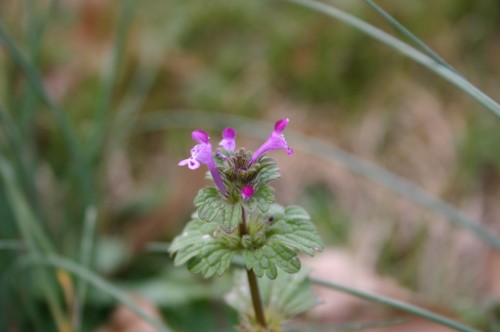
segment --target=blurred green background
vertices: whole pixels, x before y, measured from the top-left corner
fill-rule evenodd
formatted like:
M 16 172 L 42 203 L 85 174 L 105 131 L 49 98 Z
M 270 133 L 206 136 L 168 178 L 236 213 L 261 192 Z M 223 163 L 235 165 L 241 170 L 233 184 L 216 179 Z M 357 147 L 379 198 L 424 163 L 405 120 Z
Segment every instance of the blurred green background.
M 12 331 L 72 331 L 69 322 L 80 312 L 83 331 L 127 331 L 117 302 L 60 269 L 42 269 L 43 257 L 55 253 L 87 266 L 112 284 L 140 296 L 139 306 L 160 314 L 168 325 L 179 331 L 231 330 L 237 322 L 236 314 L 224 304 L 223 295 L 229 289 L 230 279 L 203 280 L 181 268 L 174 268 L 167 254 L 144 250 L 151 241 L 168 242 L 181 231 L 192 210 L 192 198 L 205 183 L 203 171 L 192 172 L 176 164 L 189 155 L 191 129 L 207 129 L 215 142 L 226 125 L 240 129 L 237 144 L 253 151 L 263 142 L 276 119 L 290 117 L 290 129 L 372 162 L 424 189 L 427 193 L 447 202 L 495 233 L 500 235 L 500 124 L 499 119 L 433 73 L 347 25 L 287 1 L 200 0 L 180 1 L 25 0 L 0 2 L 1 41 L 0 54 L 0 272 L 1 330 Z M 302 204 L 310 213 L 329 249 L 309 262 L 326 277 L 422 305 L 486 331 L 500 331 L 500 255 L 486 243 L 434 213 L 310 149 L 295 135 L 289 142 L 298 146 L 293 158 L 279 152 L 273 153 L 282 168 L 282 179 L 276 182 L 276 198 L 284 204 Z M 402 2 L 383 0 L 378 3 L 493 99 L 500 100 L 500 1 L 455 0 Z M 301 318 L 306 330 L 348 330 L 348 322 L 382 321 L 403 316 L 368 303 L 353 303 L 331 294 L 338 307 L 324 306 Z M 389 32 L 399 35 L 363 1 L 332 0 L 328 2 Z M 434 325 L 415 327 L 416 321 L 402 321 L 408 326 L 378 327 L 378 331 L 442 331 Z M 76 294 L 86 294 L 84 308 L 78 306 Z M 339 270 L 356 277 L 344 280 Z

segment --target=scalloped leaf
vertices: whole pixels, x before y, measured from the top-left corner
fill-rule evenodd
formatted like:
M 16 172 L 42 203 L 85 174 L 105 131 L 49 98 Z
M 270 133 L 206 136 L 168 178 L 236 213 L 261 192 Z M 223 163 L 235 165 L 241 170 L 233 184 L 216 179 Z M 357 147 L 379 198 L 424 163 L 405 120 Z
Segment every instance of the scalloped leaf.
M 278 267 L 288 273 L 295 273 L 299 271 L 301 266 L 300 260 L 298 260 L 296 252 L 280 243 L 269 239 L 262 247 L 243 250 L 243 258 L 247 269 L 253 269 L 257 276 L 261 277 L 265 274 L 270 279 L 276 279 L 278 274 L 277 267 Z
M 312 256 L 314 255 L 316 251 L 321 251 L 323 248 L 323 243 L 317 232 L 315 225 L 310 220 L 309 214 L 302 208 L 298 206 L 290 206 L 285 208 L 283 214 L 278 216 L 279 219 L 272 223 L 268 230 L 267 235 L 272 239 L 286 246 L 291 249 L 302 251 Z
M 200 190 L 195 198 L 194 203 L 197 208 L 198 217 L 207 222 L 217 221 L 223 230 L 229 233 L 233 233 L 238 226 L 238 225 L 242 220 L 241 203 L 239 202 L 232 204 L 221 197 L 218 190 L 212 187 L 207 187 Z
M 242 223 L 242 206 L 241 202 L 237 202 L 233 204 L 225 203 L 221 220 L 220 219 L 219 224 L 222 229 L 228 233 L 233 233 L 238 226 L 241 221 Z
M 225 237 L 219 237 L 213 236 L 217 228 L 217 223 L 207 223 L 200 219 L 192 219 L 186 226 L 182 234 L 175 238 L 169 250 L 172 255 L 175 254 L 174 264 L 177 266 L 187 263 L 188 269 L 195 273 L 199 273 L 207 278 L 216 275 L 221 276 L 228 268 L 235 253 L 239 240 L 226 234 Z
M 260 164 L 257 168 L 257 174 L 254 179 L 255 183 L 261 185 L 265 185 L 270 181 L 281 177 L 279 169 L 275 160 L 271 158 L 267 157 L 262 157 L 259 162 Z
M 207 243 L 213 240 L 215 238 L 211 235 L 215 232 L 217 225 L 214 223 L 209 224 L 200 219 L 192 219 L 186 226 L 181 234 L 175 238 L 170 247 L 169 250 L 171 254 L 176 254 L 174 261 L 174 265 L 181 265 L 185 263 L 193 257 L 202 253 Z
M 251 213 L 252 213 L 258 208 L 262 212 L 267 212 L 271 204 L 275 203 L 274 189 L 268 185 L 264 185 L 256 190 L 253 196 L 250 200 L 244 202 L 245 209 Z
M 198 214 L 199 218 L 205 221 L 210 222 L 214 220 L 222 211 L 225 205 L 225 202 L 220 195 L 218 190 L 213 187 L 206 187 L 199 190 L 197 195 L 194 200 L 194 204 L 198 209 Z
M 224 244 L 219 241 L 204 245 L 203 254 L 200 256 L 193 256 L 188 262 L 188 269 L 192 272 L 201 274 L 206 278 L 212 277 L 214 275 L 222 276 L 230 265 L 235 252 L 228 250 Z
M 271 187 L 266 185 L 259 188 L 256 192 L 254 196 L 256 200 L 259 209 L 263 212 L 269 211 L 268 210 L 270 205 L 274 203 L 275 203 L 274 189 Z

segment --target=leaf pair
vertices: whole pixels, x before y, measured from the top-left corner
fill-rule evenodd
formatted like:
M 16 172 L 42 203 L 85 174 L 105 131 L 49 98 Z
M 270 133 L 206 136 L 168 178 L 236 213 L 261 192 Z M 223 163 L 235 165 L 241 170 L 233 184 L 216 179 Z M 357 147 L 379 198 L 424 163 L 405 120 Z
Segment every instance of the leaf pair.
M 175 265 L 188 264 L 188 268 L 193 272 L 202 274 L 205 278 L 215 275 L 222 275 L 229 266 L 235 254 L 241 255 L 247 268 L 253 270 L 257 276 L 261 277 L 265 274 L 269 279 L 276 279 L 278 275 L 278 268 L 288 273 L 297 273 L 302 266 L 296 255 L 302 251 L 312 256 L 317 251 L 322 250 L 323 245 L 306 211 L 297 206 L 290 206 L 285 209 L 278 205 L 274 205 L 269 210 L 268 214 L 257 213 L 255 218 L 247 221 L 249 233 L 241 238 L 239 234 L 222 232 L 218 227 L 218 223 L 206 223 L 198 217 L 189 222 L 181 236 L 176 237 L 170 249 L 171 254 L 177 254 L 174 261 Z M 222 212 L 214 214 L 207 214 L 213 219 L 219 215 L 224 216 Z M 274 221 L 270 222 L 268 217 L 269 213 Z

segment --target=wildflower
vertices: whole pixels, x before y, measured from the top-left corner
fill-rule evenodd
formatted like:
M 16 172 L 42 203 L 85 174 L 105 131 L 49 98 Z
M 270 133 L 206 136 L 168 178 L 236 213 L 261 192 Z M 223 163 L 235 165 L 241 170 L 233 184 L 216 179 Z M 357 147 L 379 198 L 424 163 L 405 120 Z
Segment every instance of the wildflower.
M 213 158 L 212 151 L 212 146 L 210 142 L 210 138 L 206 132 L 200 130 L 196 130 L 192 132 L 192 137 L 198 144 L 194 146 L 191 150 L 191 157 L 183 160 L 178 163 L 179 166 L 183 166 L 187 165 L 192 170 L 199 168 L 201 164 L 207 165 L 214 181 L 221 194 L 226 195 L 227 191 L 221 178 L 218 172 L 217 167 Z
M 234 151 L 235 149 L 235 145 L 236 131 L 232 128 L 228 127 L 223 130 L 222 135 L 223 139 L 219 142 L 219 146 L 222 146 L 225 150 L 230 151 Z
M 254 188 L 250 185 L 245 185 L 247 186 L 243 186 L 242 190 L 242 194 L 241 195 L 243 199 L 248 200 L 254 195 Z
M 289 121 L 287 117 L 276 122 L 273 131 L 269 137 L 263 145 L 259 147 L 259 148 L 253 155 L 250 161 L 250 164 L 254 163 L 257 160 L 265 153 L 269 151 L 274 150 L 286 149 L 287 154 L 289 155 L 293 154 L 293 149 L 289 148 L 285 138 L 282 133 L 285 129 Z

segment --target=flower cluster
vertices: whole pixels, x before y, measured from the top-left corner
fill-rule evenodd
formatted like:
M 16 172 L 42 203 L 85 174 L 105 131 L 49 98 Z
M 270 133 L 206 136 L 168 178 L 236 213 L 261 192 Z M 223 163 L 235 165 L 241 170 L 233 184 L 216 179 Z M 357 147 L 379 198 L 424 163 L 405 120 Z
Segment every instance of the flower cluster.
M 190 157 L 179 162 L 178 165 L 183 166 L 187 165 L 190 169 L 198 169 L 203 163 L 207 166 L 218 189 L 221 195 L 228 196 L 229 192 L 222 178 L 215 159 L 226 159 L 228 154 L 234 154 L 235 148 L 236 131 L 232 128 L 225 128 L 222 133 L 222 139 L 219 143 L 220 149 L 214 153 L 208 134 L 204 131 L 200 130 L 196 130 L 192 132 L 192 136 L 193 140 L 199 143 L 192 148 Z M 274 129 L 267 140 L 252 154 L 250 158 L 243 161 L 244 165 L 239 165 L 239 169 L 249 170 L 268 151 L 284 149 L 290 155 L 294 152 L 288 145 L 286 139 L 282 133 L 288 125 L 289 119 L 285 118 L 275 122 Z M 251 185 L 246 184 L 241 187 L 241 198 L 248 200 L 253 196 L 256 188 Z M 238 164 L 238 161 L 233 162 Z
M 305 210 L 297 206 L 283 207 L 276 202 L 274 190 L 268 183 L 280 177 L 279 169 L 275 160 L 265 155 L 269 151 L 284 149 L 290 156 L 293 152 L 283 134 L 290 120 L 286 118 L 276 122 L 273 130 L 267 140 L 253 153 L 244 149 L 236 150 L 236 131 L 232 128 L 225 128 L 222 133 L 222 139 L 214 149 L 207 133 L 200 130 L 192 131 L 192 137 L 197 143 L 191 150 L 190 157 L 179 162 L 179 166 L 187 166 L 191 169 L 197 169 L 203 164 L 207 166 L 216 187 L 212 186 L 201 188 L 194 199 L 196 210 L 180 235 L 174 239 L 169 249 L 170 255 L 175 255 L 174 262 L 176 266 L 186 264 L 190 271 L 201 274 L 206 278 L 223 275 L 237 256 L 245 265 L 249 288 L 242 295 L 245 300 L 237 300 L 238 304 L 251 302 L 245 299 L 251 295 L 254 315 L 244 307 L 238 306 L 242 315 L 241 329 L 245 331 L 281 331 L 281 321 L 315 304 L 315 299 L 305 285 L 298 286 L 304 279 L 307 272 L 295 277 L 283 277 L 276 285 L 290 285 L 289 290 L 282 288 L 276 288 L 276 294 L 287 293 L 287 299 L 300 299 L 300 311 L 293 307 L 293 312 L 288 310 L 289 304 L 283 309 L 273 302 L 262 303 L 258 286 L 258 278 L 265 277 L 274 281 L 278 276 L 278 269 L 290 275 L 300 272 L 301 265 L 298 255 L 302 252 L 312 256 L 323 248 L 323 244 L 309 215 Z M 263 298 L 270 299 L 277 297 L 269 293 Z M 304 306 L 304 299 L 311 298 L 310 304 Z M 272 289 L 272 284 L 267 283 L 265 291 Z

